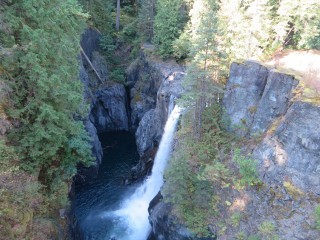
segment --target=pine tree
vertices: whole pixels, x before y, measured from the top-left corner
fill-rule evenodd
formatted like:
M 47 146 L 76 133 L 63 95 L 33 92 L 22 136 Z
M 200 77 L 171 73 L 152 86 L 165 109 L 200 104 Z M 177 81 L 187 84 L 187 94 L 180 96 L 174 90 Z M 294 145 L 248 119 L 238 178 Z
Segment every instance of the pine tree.
M 190 35 L 190 56 L 192 60 L 188 68 L 188 74 L 186 78 L 187 83 L 193 90 L 189 99 L 193 99 L 195 106 L 194 126 L 193 126 L 195 137 L 200 139 L 202 115 L 204 108 L 212 103 L 217 94 L 221 93 L 221 88 L 219 87 L 220 75 L 219 71 L 221 64 L 223 61 L 219 52 L 217 39 L 218 33 L 218 22 L 217 13 L 219 6 L 215 0 L 195 0 L 192 8 L 190 12 L 190 22 L 188 31 Z
M 6 56 L 3 66 L 5 73 L 1 77 L 11 89 L 9 93 L 11 101 L 11 107 L 8 111 L 11 121 L 16 122 L 18 126 L 10 133 L 10 140 L 19 153 L 22 168 L 39 176 L 41 183 L 45 185 L 49 195 L 67 197 L 67 188 L 65 183 L 76 173 L 76 163 L 81 162 L 89 164 L 92 159 L 88 136 L 80 119 L 87 109 L 83 100 L 83 87 L 78 77 L 79 65 L 78 60 L 80 35 L 84 29 L 86 16 L 75 0 L 54 0 L 32 1 L 14 0 L 4 8 L 4 21 L 7 27 L 7 33 L 12 34 L 11 42 L 5 47 L 10 48 L 10 54 Z
M 173 44 L 174 40 L 178 38 L 185 23 L 184 18 L 185 13 L 180 11 L 182 8 L 182 0 L 158 0 L 156 5 L 156 9 L 157 13 L 155 17 L 154 24 L 154 36 L 153 40 L 158 50 L 159 54 L 165 58 L 171 56 L 173 53 Z
M 224 51 L 225 51 L 229 62 L 234 60 L 253 59 L 258 59 L 267 49 L 272 47 L 273 45 L 278 43 L 274 41 L 274 33 L 272 28 L 273 24 L 272 15 L 272 7 L 270 4 L 270 0 L 248 0 L 244 1 L 236 0 L 228 0 L 221 3 L 221 7 L 219 12 L 220 26 L 220 30 L 222 38 Z
M 145 40 L 150 41 L 153 37 L 154 27 L 155 9 L 156 1 L 154 0 L 139 0 L 139 15 L 138 17 L 140 34 L 143 38 Z
M 278 19 L 277 23 L 274 27 L 277 34 L 277 39 L 285 46 L 289 46 L 293 48 L 304 49 L 320 49 L 320 2 L 316 0 L 303 1 L 301 0 L 290 1 L 286 0 L 281 0 L 277 11 Z

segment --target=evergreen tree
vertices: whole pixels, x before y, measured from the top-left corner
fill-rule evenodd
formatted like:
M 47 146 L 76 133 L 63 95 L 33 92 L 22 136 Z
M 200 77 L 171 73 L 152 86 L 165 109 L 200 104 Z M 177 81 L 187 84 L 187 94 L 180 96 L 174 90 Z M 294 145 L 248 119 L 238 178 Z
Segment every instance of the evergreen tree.
M 219 81 L 221 80 L 219 70 L 223 62 L 219 52 L 217 39 L 218 33 L 218 22 L 217 13 L 219 6 L 215 0 L 195 0 L 192 8 L 190 12 L 190 20 L 188 32 L 190 37 L 190 47 L 189 52 L 192 59 L 188 67 L 188 73 L 185 81 L 193 90 L 189 98 L 194 100 L 195 108 L 194 125 L 193 127 L 196 138 L 200 138 L 201 130 L 202 114 L 205 107 L 211 104 L 216 96 L 221 90 Z
M 222 45 L 229 61 L 247 59 L 258 59 L 268 48 L 272 48 L 278 42 L 274 42 L 274 36 L 272 26 L 273 26 L 272 13 L 272 6 L 270 6 L 270 0 L 248 0 L 244 1 L 236 0 L 228 0 L 221 3 L 221 7 L 219 12 L 220 26 L 220 30 Z
M 139 0 L 139 16 L 138 14 L 139 28 L 140 34 L 143 38 L 145 40 L 150 41 L 153 37 L 153 29 L 155 13 L 155 7 L 156 1 L 154 0 Z
M 182 0 L 158 0 L 156 6 L 157 13 L 155 17 L 154 24 L 154 36 L 153 41 L 157 48 L 160 55 L 166 58 L 173 54 L 173 44 L 174 40 L 178 38 L 185 23 L 185 15 L 184 17 L 185 12 L 180 11 L 182 8 Z
M 1 77 L 11 89 L 9 93 L 11 104 L 8 114 L 12 122 L 17 122 L 17 127 L 11 132 L 10 137 L 11 142 L 19 152 L 22 168 L 35 174 L 46 187 L 46 190 L 55 205 L 62 197 L 66 200 L 68 189 L 66 183 L 76 172 L 76 163 L 81 162 L 89 164 L 92 159 L 88 136 L 80 117 L 88 111 L 83 101 L 83 87 L 78 77 L 79 65 L 78 60 L 80 35 L 84 29 L 86 16 L 75 0 L 54 0 L 32 1 L 14 0 L 2 9 L 4 15 L 3 22 L 7 25 L 6 33 L 11 35 L 11 41 L 7 41 L 6 47 L 10 52 L 2 63 L 4 72 Z
M 116 19 L 116 31 L 119 31 L 120 25 L 120 0 L 117 0 L 117 4 Z
M 304 49 L 320 49 L 320 2 L 316 0 L 311 0 L 307 1 L 297 0 L 293 1 L 285 0 L 281 0 L 277 11 L 278 17 L 277 23 L 274 27 L 277 34 L 277 39 L 285 46 L 289 46 L 293 48 Z

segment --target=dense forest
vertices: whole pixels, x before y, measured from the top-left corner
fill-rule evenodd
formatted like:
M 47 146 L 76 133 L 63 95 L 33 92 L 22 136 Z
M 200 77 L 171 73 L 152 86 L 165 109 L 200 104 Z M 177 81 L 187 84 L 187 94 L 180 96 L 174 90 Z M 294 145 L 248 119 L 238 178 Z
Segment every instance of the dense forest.
M 231 152 L 231 145 L 237 141 L 224 131 L 221 109 L 217 103 L 221 98 L 231 62 L 252 59 L 263 61 L 286 49 L 298 50 L 315 49 L 320 50 L 320 4 L 318 0 L 134 0 L 110 1 L 102 0 L 2 0 L 0 4 L 0 183 L 0 239 L 45 239 L 56 234 L 61 238 L 66 238 L 57 225 L 66 228 L 66 220 L 59 217 L 59 211 L 69 207 L 68 193 L 79 163 L 89 166 L 92 162 L 90 139 L 82 122 L 88 113 L 88 104 L 83 97 L 84 88 L 79 78 L 80 37 L 88 26 L 97 29 L 101 34 L 100 44 L 109 67 L 109 80 L 125 84 L 125 69 L 138 54 L 144 42 L 153 43 L 157 55 L 164 59 L 173 59 L 186 66 L 188 74 L 185 80 L 185 87 L 192 90 L 185 94 L 180 104 L 191 109 L 182 120 L 183 126 L 179 133 L 180 139 L 179 148 L 166 175 L 169 183 L 166 191 L 171 192 L 170 188 L 181 189 L 169 198 L 176 205 L 181 217 L 190 229 L 198 236 L 208 236 L 207 225 L 211 215 L 217 214 L 215 206 L 219 200 L 204 190 L 215 184 L 217 179 L 227 186 L 233 181 L 228 165 L 218 160 Z M 242 178 L 237 184 L 239 188 L 249 185 L 259 185 L 252 161 L 238 153 L 237 158 Z M 264 239 L 277 239 L 271 234 Z M 320 213 L 318 213 L 318 228 L 320 228 Z M 187 161 L 191 153 L 193 161 Z M 202 196 L 196 200 L 190 196 Z M 201 171 L 194 169 L 201 165 Z

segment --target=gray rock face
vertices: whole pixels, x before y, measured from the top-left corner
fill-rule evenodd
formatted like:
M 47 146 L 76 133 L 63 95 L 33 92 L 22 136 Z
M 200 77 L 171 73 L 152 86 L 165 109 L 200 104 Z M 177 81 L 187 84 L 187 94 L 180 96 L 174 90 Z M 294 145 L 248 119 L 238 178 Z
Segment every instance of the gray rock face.
M 92 64 L 97 72 L 100 78 L 100 81 L 105 82 L 108 80 L 108 70 L 107 63 L 104 57 L 97 52 L 93 52 L 92 55 Z
M 95 126 L 99 132 L 125 130 L 129 129 L 128 125 L 127 102 L 126 91 L 123 85 L 117 83 L 113 83 L 109 86 L 108 86 L 101 90 L 98 90 L 95 95 L 96 98 L 93 104 L 90 115 L 90 119 Z
M 293 96 L 293 91 L 299 83 L 293 76 L 268 69 L 257 62 L 248 61 L 243 64 L 232 63 L 230 71 L 230 77 L 226 87 L 225 98 L 224 96 L 223 104 L 227 115 L 230 120 L 230 130 L 235 130 L 238 134 L 242 136 L 246 134 L 257 134 L 262 133 L 267 130 L 275 119 L 285 114 L 290 104 L 290 101 Z
M 230 129 L 242 136 L 259 136 L 263 139 L 252 148 L 252 156 L 258 163 L 259 176 L 263 183 L 263 190 L 258 191 L 250 190 L 246 192 L 249 201 L 246 207 L 246 213 L 248 225 L 241 228 L 246 229 L 259 228 L 259 224 L 267 219 L 277 227 L 277 233 L 284 239 L 317 239 L 319 234 L 314 227 L 314 207 L 319 203 L 320 184 L 320 105 L 315 103 L 304 102 L 294 95 L 298 82 L 293 76 L 271 70 L 260 70 L 265 68 L 256 63 L 234 64 L 231 67 L 230 77 L 223 102 L 226 112 L 230 117 Z M 247 83 L 256 85 L 247 88 Z M 259 87 L 255 84 L 260 80 Z M 239 130 L 237 124 L 242 124 Z M 260 74 L 261 79 L 256 78 Z
M 126 72 L 127 78 L 127 84 L 130 89 L 130 103 L 131 123 L 131 127 L 134 131 L 137 129 L 140 121 L 146 112 L 156 107 L 156 100 L 157 92 L 160 86 L 163 79 L 158 70 L 152 66 L 152 63 L 146 59 L 145 55 L 142 53 L 129 67 Z
M 281 184 L 285 181 L 290 181 L 292 184 L 305 192 L 311 192 L 320 195 L 320 111 L 320 107 L 312 105 L 308 103 L 298 102 L 294 102 L 283 119 L 278 126 L 273 134 L 265 137 L 262 143 L 255 149 L 254 156 L 260 161 L 259 170 L 265 181 L 271 184 L 277 182 Z
M 287 110 L 290 104 L 290 100 L 293 96 L 293 91 L 296 87 L 298 85 L 298 81 L 292 76 L 274 71 L 273 69 L 269 73 L 266 85 L 261 99 L 256 107 L 256 112 L 254 115 L 254 120 L 251 127 L 251 133 L 265 132 L 275 119 L 283 115 Z
M 246 134 L 246 129 L 252 124 L 254 117 L 255 110 L 263 93 L 267 80 L 269 72 L 267 68 L 255 62 L 245 62 L 244 64 L 232 63 L 230 71 L 230 77 L 226 87 L 225 96 L 223 102 L 227 116 L 231 119 L 230 128 L 233 130 L 237 129 L 238 133 L 242 135 Z
M 184 76 L 184 69 L 176 63 L 172 61 L 162 62 L 164 61 L 154 61 L 142 53 L 138 59 L 127 69 L 127 83 L 130 88 L 130 108 L 132 129 L 136 131 L 136 140 L 138 151 L 141 156 L 147 151 L 158 145 L 162 135 L 163 129 L 167 119 L 170 107 L 170 103 L 174 104 L 174 99 L 180 97 L 183 90 L 181 83 Z
M 103 151 L 98 136 L 97 131 L 95 127 L 92 123 L 89 118 L 89 116 L 88 115 L 86 119 L 84 119 L 84 124 L 88 133 L 92 140 L 91 144 L 92 146 L 92 153 L 96 160 L 96 167 L 97 165 L 98 167 L 101 162 L 103 154 Z M 80 68 L 79 75 L 80 79 L 84 86 L 84 93 L 83 93 L 85 101 L 92 102 L 93 98 L 92 93 L 89 86 L 89 77 L 85 68 L 82 63 L 81 58 L 80 60 Z
M 92 141 L 91 140 L 92 150 L 93 156 L 95 156 L 97 161 L 96 162 L 97 165 L 100 165 L 102 160 L 103 154 L 103 152 L 100 140 L 99 141 L 97 130 L 93 124 L 88 118 L 85 122 L 85 126 L 88 133 L 91 137 Z
M 157 146 L 161 139 L 162 134 L 163 130 L 161 120 L 161 116 L 159 112 L 154 109 L 151 109 L 144 115 L 140 123 L 135 135 L 136 135 L 136 142 L 139 153 L 141 157 L 146 151 L 147 150 L 156 146 Z
M 101 51 L 100 50 L 100 40 L 101 34 L 96 30 L 92 28 L 87 28 L 83 34 L 82 33 L 80 44 L 86 54 L 91 61 L 93 52 Z

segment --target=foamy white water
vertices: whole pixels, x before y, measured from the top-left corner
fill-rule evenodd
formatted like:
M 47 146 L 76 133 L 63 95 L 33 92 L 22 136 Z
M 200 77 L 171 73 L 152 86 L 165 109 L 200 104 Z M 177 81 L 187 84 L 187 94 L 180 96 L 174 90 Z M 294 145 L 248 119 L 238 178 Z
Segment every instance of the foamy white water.
M 152 173 L 141 186 L 137 188 L 133 195 L 123 202 L 121 209 L 111 212 L 105 213 L 103 217 L 110 218 L 116 218 L 112 221 L 118 226 L 114 228 L 114 233 L 108 236 L 107 239 L 126 240 L 146 240 L 151 230 L 148 218 L 148 207 L 151 200 L 156 196 L 164 182 L 163 176 L 172 148 L 174 135 L 181 110 L 178 106 L 175 106 L 170 115 L 165 126 L 164 132 L 155 158 Z M 122 229 L 121 237 L 117 230 Z M 122 231 L 126 228 L 125 232 Z

